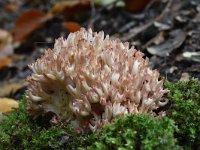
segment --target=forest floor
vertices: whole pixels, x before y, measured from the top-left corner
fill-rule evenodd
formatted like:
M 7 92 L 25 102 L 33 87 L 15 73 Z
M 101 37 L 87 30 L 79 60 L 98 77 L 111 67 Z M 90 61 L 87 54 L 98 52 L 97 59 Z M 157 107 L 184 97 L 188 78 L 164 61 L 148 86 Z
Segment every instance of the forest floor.
M 142 5 L 138 2 L 133 5 L 127 3 L 125 6 L 119 1 L 106 5 L 102 4 L 98 6 L 94 3 L 86 0 L 63 1 L 49 0 L 23 0 L 19 1 L 9 0 L 0 1 L 0 97 L 8 97 L 16 99 L 20 99 L 26 89 L 27 84 L 25 80 L 31 73 L 27 65 L 33 62 L 48 48 L 53 48 L 54 40 L 60 36 L 67 37 L 69 33 L 78 30 L 80 27 L 91 28 L 95 31 L 100 31 L 102 30 L 113 38 L 118 38 L 123 41 L 127 41 L 137 49 L 142 51 L 150 60 L 150 66 L 160 71 L 160 74 L 168 80 L 174 82 L 181 80 L 187 80 L 192 77 L 200 79 L 200 0 L 153 0 L 149 2 L 144 1 Z

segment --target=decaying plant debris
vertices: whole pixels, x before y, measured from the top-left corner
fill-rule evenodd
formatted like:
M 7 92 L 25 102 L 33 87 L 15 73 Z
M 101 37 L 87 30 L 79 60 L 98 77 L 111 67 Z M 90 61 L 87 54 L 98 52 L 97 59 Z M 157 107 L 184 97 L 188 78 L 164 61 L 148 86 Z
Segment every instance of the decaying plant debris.
M 40 50 L 46 47 L 52 47 L 54 39 L 62 35 L 67 36 L 69 32 L 64 28 L 63 23 L 70 21 L 74 21 L 84 27 L 91 27 L 96 31 L 102 30 L 113 37 L 118 37 L 123 40 L 127 40 L 138 49 L 145 53 L 150 59 L 151 66 L 159 70 L 164 77 L 171 81 L 178 81 L 186 72 L 189 76 L 199 78 L 199 58 L 191 54 L 199 51 L 199 34 L 200 30 L 198 25 L 199 23 L 199 1 L 197 0 L 192 1 L 188 0 L 183 1 L 179 0 L 159 1 L 154 0 L 147 5 L 144 9 L 137 12 L 132 12 L 127 10 L 123 7 L 114 2 L 103 6 L 98 7 L 92 3 L 89 7 L 85 7 L 87 4 L 79 4 L 76 2 L 72 4 L 66 3 L 56 4 L 52 0 L 48 5 L 44 2 L 27 2 L 23 1 L 19 3 L 18 2 L 10 3 L 10 0 L 1 2 L 4 9 L 0 10 L 2 15 L 0 16 L 1 28 L 8 30 L 15 28 L 15 24 L 16 16 L 22 15 L 26 8 L 33 9 L 37 9 L 37 14 L 42 14 L 36 19 L 44 21 L 42 26 L 40 23 L 40 29 L 36 30 L 28 36 L 24 42 L 14 48 L 14 58 L 11 53 L 9 60 L 3 60 L 6 62 L 5 67 L 0 70 L 0 82 L 5 80 L 13 82 L 25 79 L 30 72 L 26 66 L 35 60 L 40 54 Z M 45 12 L 51 13 L 55 8 L 57 13 L 45 21 L 41 19 Z M 5 94 L 5 96 L 19 97 L 19 93 L 24 93 L 24 88 L 16 93 Z M 68 20 L 61 15 L 66 11 L 64 8 L 69 8 L 70 4 L 70 16 L 67 16 Z M 83 10 L 75 12 L 79 8 L 84 6 L 81 5 L 85 5 Z M 23 24 L 26 24 L 26 19 L 24 20 Z M 62 6 L 62 11 L 58 8 Z M 175 42 L 172 45 L 170 41 Z M 31 22 L 27 22 L 29 25 Z

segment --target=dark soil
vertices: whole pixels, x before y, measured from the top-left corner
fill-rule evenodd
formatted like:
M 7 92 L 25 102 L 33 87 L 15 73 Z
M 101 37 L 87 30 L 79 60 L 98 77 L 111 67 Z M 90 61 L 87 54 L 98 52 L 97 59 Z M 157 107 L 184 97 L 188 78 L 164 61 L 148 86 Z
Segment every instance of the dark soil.
M 150 3 L 141 12 L 131 12 L 122 7 L 117 7 L 115 3 L 105 6 L 95 6 L 91 4 L 91 8 L 84 13 L 80 14 L 75 14 L 72 19 L 67 19 L 61 15 L 56 16 L 51 20 L 45 23 L 45 25 L 36 31 L 23 43 L 18 47 L 14 49 L 14 53 L 22 57 L 12 64 L 0 70 L 0 89 L 2 85 L 8 84 L 11 80 L 15 82 L 19 80 L 24 80 L 31 73 L 27 66 L 42 54 L 45 49 L 53 47 L 54 39 L 62 36 L 67 37 L 69 31 L 63 27 L 62 23 L 65 21 L 74 21 L 87 28 L 91 27 L 96 31 L 103 30 L 112 37 L 119 38 L 123 41 L 128 41 L 147 56 L 150 58 L 150 63 L 152 67 L 160 71 L 160 74 L 165 77 L 170 81 L 175 82 L 179 80 L 186 80 L 191 77 L 198 78 L 200 79 L 200 54 L 195 58 L 185 55 L 200 51 L 200 25 L 199 27 L 200 19 L 200 0 L 161 0 L 159 1 L 155 0 Z M 16 18 L 22 13 L 27 10 L 33 9 L 38 9 L 46 12 L 54 6 L 56 2 L 55 0 L 48 1 L 36 0 L 31 1 L 29 0 L 16 1 L 12 0 L 0 1 L 0 28 L 9 31 L 11 31 L 15 25 Z M 1 96 L 8 96 L 18 99 L 24 94 L 25 86 L 17 90 L 13 93 L 6 94 Z M 6 6 L 13 2 L 18 5 L 18 9 L 14 11 L 10 11 L 6 10 Z

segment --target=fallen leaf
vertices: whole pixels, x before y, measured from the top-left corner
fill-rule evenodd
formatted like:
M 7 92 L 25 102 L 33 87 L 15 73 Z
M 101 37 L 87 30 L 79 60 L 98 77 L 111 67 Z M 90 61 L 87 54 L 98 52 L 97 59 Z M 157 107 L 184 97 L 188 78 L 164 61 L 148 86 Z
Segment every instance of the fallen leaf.
M 75 22 L 64 22 L 63 27 L 64 25 L 64 28 L 71 32 L 75 32 L 79 30 L 81 28 L 80 24 L 79 24 Z
M 75 1 L 64 1 L 58 2 L 51 8 L 49 12 L 55 15 L 59 14 L 60 13 L 67 7 L 70 7 L 68 8 L 73 7 L 79 4 L 79 1 L 73 0 Z
M 3 113 L 9 112 L 14 110 L 15 109 L 19 107 L 19 105 L 17 101 L 13 99 L 9 98 L 0 98 L 0 112 Z
M 19 81 L 13 80 L 11 81 L 7 81 L 1 84 L 0 87 L 0 96 L 7 96 L 16 92 L 20 89 L 26 86 L 28 84 L 23 80 Z
M 103 6 L 105 6 L 117 1 L 118 0 L 90 0 L 93 2 L 98 5 Z
M 74 14 L 79 14 L 89 9 L 90 8 L 90 4 L 89 0 L 74 0 L 72 1 L 64 1 L 58 2 L 49 10 L 49 14 L 50 13 L 54 15 L 62 15 L 67 19 L 71 19 L 76 15 Z
M 17 10 L 19 8 L 19 4 L 15 2 L 10 2 L 12 3 L 8 3 L 4 8 L 5 10 L 9 12 L 13 12 Z
M 156 35 L 146 43 L 143 47 L 144 48 L 148 47 L 148 46 L 153 44 L 158 45 L 164 42 L 165 38 L 165 32 L 160 32 Z
M 11 61 L 13 61 L 11 57 L 8 57 L 13 54 L 14 48 L 14 46 L 12 42 L 12 38 L 11 34 L 7 31 L 2 29 L 0 29 L 0 69 L 1 69 L 6 66 L 7 66 L 13 62 Z
M 127 10 L 135 12 L 136 11 L 140 11 L 144 9 L 146 5 L 151 1 L 149 0 L 124 0 L 125 4 L 125 7 Z
M 156 27 L 161 31 L 166 30 L 170 30 L 172 28 L 172 24 L 168 23 L 163 23 L 158 21 L 154 21 L 154 23 L 153 23 L 155 27 Z
M 13 53 L 13 48 L 14 50 L 12 43 L 12 36 L 8 31 L 1 29 L 0 30 L 0 58 L 4 58 L 4 57 Z
M 200 52 L 185 52 L 182 54 L 185 59 L 190 60 L 197 62 L 200 62 Z
M 182 30 L 178 29 L 176 30 L 175 30 L 171 32 L 170 31 L 169 39 L 166 40 L 162 43 L 161 44 L 147 47 L 147 50 L 150 54 L 162 57 L 170 56 L 168 55 L 175 49 L 181 46 L 183 42 L 184 42 L 186 37 L 186 33 Z
M 181 74 L 180 82 L 181 81 L 189 81 L 190 77 L 191 76 L 187 73 L 185 72 Z
M 26 12 L 25 12 L 18 17 L 14 28 L 13 29 L 13 33 L 14 41 L 22 42 L 23 41 L 35 31 L 41 27 L 44 23 L 52 18 L 52 15 L 48 13 L 45 13 L 39 10 L 30 10 Z
M 0 61 L 0 69 L 1 69 L 7 66 L 13 62 L 13 60 L 11 58 L 7 57 L 3 58 L 1 58 Z

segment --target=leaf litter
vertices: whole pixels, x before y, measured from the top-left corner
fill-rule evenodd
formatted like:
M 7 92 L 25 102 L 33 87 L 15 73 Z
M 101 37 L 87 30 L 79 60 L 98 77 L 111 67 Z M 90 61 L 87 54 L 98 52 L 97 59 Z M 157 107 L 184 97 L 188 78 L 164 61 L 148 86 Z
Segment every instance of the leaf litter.
M 169 80 L 175 82 L 186 76 L 200 78 L 199 52 L 200 48 L 199 44 L 200 35 L 199 18 L 200 6 L 197 0 L 193 1 L 189 0 L 159 0 L 161 1 L 153 0 L 152 1 L 142 0 L 144 1 L 134 0 L 134 6 L 126 1 L 121 1 L 124 5 L 118 4 L 119 0 L 115 0 L 107 4 L 87 0 L 65 1 L 57 1 L 51 0 L 47 2 L 43 1 L 29 1 L 23 0 L 12 3 L 8 0 L 0 2 L 4 8 L 0 10 L 0 44 L 4 46 L 0 46 L 0 81 L 1 97 L 8 97 L 16 99 L 23 95 L 26 88 L 25 79 L 31 73 L 27 66 L 40 56 L 46 48 L 52 48 L 55 39 L 61 36 L 66 37 L 71 32 L 75 32 L 81 27 L 90 27 L 96 31 L 103 30 L 112 37 L 119 38 L 124 41 L 128 41 L 143 52 L 150 58 L 151 66 L 159 70 L 160 74 Z M 1 39 L 1 30 L 8 35 Z

